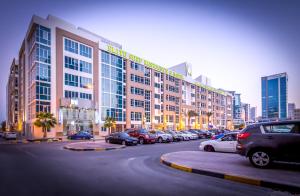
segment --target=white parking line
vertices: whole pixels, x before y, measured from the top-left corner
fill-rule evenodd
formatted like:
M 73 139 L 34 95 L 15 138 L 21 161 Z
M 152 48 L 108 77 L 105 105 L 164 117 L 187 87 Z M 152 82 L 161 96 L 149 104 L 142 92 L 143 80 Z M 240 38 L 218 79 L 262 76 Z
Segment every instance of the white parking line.
M 24 148 L 17 147 L 18 150 L 25 153 L 26 154 L 32 157 L 33 158 L 37 158 L 39 157 L 34 154 L 23 149 Z

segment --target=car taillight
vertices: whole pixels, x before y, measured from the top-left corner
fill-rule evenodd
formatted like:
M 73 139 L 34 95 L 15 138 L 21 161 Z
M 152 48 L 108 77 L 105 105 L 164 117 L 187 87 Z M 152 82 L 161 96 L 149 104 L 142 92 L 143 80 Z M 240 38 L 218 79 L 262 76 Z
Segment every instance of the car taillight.
M 247 139 L 251 134 L 247 132 L 245 133 L 241 133 L 237 135 L 238 139 Z
M 145 135 L 145 138 L 148 139 L 149 137 L 149 135 Z

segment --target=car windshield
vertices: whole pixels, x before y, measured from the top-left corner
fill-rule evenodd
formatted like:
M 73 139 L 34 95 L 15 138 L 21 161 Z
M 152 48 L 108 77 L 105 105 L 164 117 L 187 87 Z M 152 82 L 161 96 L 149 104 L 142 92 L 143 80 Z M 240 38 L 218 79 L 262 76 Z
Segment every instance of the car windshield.
M 164 132 L 160 131 L 155 132 L 159 134 L 164 134 Z
M 130 137 L 127 133 L 123 132 L 119 134 L 121 135 L 120 136 L 125 138 Z
M 142 129 L 138 131 L 141 133 L 147 133 L 149 132 L 145 129 Z

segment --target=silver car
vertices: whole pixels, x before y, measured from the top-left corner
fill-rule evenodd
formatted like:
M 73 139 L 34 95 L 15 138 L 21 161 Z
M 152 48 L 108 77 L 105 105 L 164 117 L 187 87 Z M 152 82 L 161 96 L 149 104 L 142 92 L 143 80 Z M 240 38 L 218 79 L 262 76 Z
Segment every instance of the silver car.
M 173 140 L 173 136 L 170 134 L 168 134 L 162 131 L 151 131 L 150 133 L 154 134 L 156 139 L 156 142 L 160 143 L 167 142 L 172 142 Z

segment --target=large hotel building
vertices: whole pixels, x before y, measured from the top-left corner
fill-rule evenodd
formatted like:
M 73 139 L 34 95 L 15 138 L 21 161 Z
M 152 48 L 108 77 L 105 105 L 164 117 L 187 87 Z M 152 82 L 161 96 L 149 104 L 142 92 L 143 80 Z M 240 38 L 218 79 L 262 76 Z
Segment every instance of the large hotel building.
M 151 129 L 182 129 L 188 126 L 197 128 L 206 129 L 212 125 L 219 128 L 232 128 L 233 97 L 231 93 L 212 87 L 203 81 L 203 77 L 192 79 L 191 65 L 187 63 L 182 63 L 168 69 L 125 51 L 120 44 L 113 42 L 79 27 L 73 25 L 53 16 L 49 16 L 45 19 L 37 16 L 33 16 L 24 40 L 19 51 L 18 57 L 12 63 L 7 88 L 7 118 L 9 128 L 21 131 L 26 138 L 37 138 L 42 137 L 42 130 L 33 125 L 36 118 L 37 113 L 44 111 L 53 113 L 59 123 L 48 133 L 48 137 L 62 137 L 73 131 L 92 131 L 96 135 L 107 135 L 107 130 L 103 127 L 106 116 L 115 117 L 116 123 L 115 130 L 121 131 L 130 128 L 144 127 Z M 200 115 L 189 118 L 188 113 L 191 109 Z M 208 119 L 207 113 L 213 113 Z

